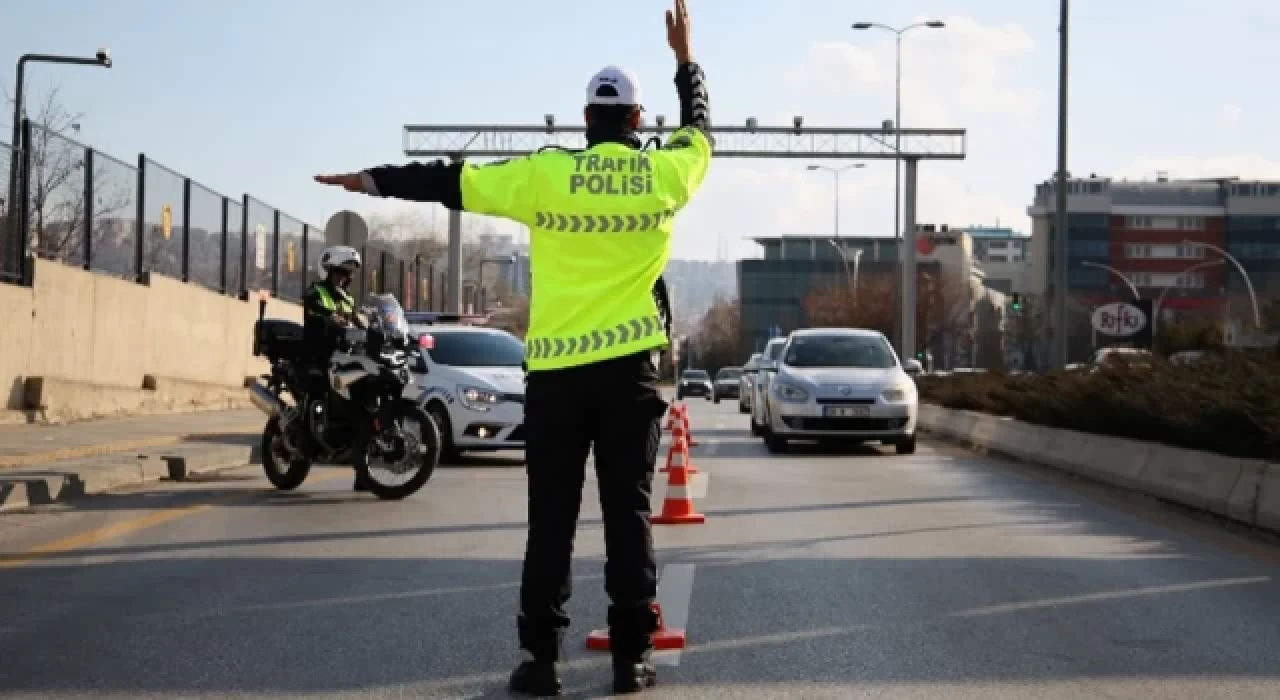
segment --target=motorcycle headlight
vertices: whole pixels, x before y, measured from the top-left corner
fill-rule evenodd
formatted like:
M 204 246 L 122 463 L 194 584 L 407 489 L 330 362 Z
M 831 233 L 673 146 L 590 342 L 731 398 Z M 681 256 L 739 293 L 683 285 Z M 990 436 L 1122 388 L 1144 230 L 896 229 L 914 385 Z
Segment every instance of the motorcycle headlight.
M 774 380 L 774 391 L 777 398 L 785 402 L 801 402 L 807 400 L 808 396 L 806 391 L 794 385 L 782 381 Z
M 495 392 L 490 390 L 464 386 L 458 386 L 458 394 L 462 403 L 469 409 L 479 411 L 488 411 L 494 405 L 500 402 L 499 395 Z

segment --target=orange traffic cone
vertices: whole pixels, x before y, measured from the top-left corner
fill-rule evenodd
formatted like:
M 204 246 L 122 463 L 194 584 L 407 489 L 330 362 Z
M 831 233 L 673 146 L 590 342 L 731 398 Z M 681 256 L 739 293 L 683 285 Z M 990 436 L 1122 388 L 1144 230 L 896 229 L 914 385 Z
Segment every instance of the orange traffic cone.
M 699 444 L 693 436 L 691 431 L 691 427 L 688 415 L 688 409 L 687 405 L 681 405 L 680 420 L 682 422 L 689 446 L 698 446 Z
M 662 513 L 651 517 L 651 524 L 701 524 L 705 522 L 705 515 L 700 513 L 696 512 L 689 485 L 689 471 L 686 465 L 681 462 L 671 464 L 669 471 L 668 487 L 664 500 Z
M 666 465 L 658 471 L 662 473 L 668 473 L 677 465 L 683 467 L 691 474 L 700 473 L 691 463 L 687 439 L 682 424 L 677 422 L 672 431 L 672 439 L 668 454 Z
M 667 628 L 663 620 L 660 606 L 656 601 L 652 606 L 658 617 L 658 629 L 652 634 L 652 640 L 655 650 L 675 650 L 684 649 L 686 645 L 686 634 L 684 629 L 678 628 Z M 586 645 L 589 650 L 598 651 L 610 651 L 610 640 L 607 628 L 591 631 L 587 638 Z
M 665 427 L 666 432 L 672 431 L 678 421 L 680 412 L 680 408 L 679 404 L 673 403 L 670 406 Z

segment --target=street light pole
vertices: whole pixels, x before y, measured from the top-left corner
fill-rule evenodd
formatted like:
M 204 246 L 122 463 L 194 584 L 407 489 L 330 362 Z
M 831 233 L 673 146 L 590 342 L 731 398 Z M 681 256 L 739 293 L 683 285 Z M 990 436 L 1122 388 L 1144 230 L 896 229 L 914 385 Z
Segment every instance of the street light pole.
M 97 51 L 94 58 L 89 58 L 43 54 L 24 54 L 17 60 L 11 146 L 13 150 L 10 163 L 9 197 L 7 210 L 10 240 L 20 244 L 20 213 L 26 206 L 25 202 L 20 205 L 18 201 L 21 192 L 20 179 L 29 175 L 21 170 L 20 164 L 26 161 L 25 152 L 29 145 L 22 142 L 22 133 L 21 126 L 24 110 L 25 67 L 27 63 L 49 63 L 83 65 L 94 65 L 109 68 L 113 65 L 109 50 L 104 48 Z M 14 250 L 19 258 L 26 253 L 19 247 Z
M 852 25 L 853 30 L 881 29 L 895 34 L 896 53 L 895 58 L 895 115 L 894 119 L 895 139 L 895 152 L 900 154 L 901 106 L 901 52 L 903 35 L 911 30 L 919 28 L 945 28 L 945 23 L 937 19 L 913 24 L 902 28 L 896 28 L 885 24 L 870 22 L 859 22 Z M 900 216 L 901 202 L 901 158 L 897 157 L 895 162 L 894 217 L 894 240 L 900 239 L 903 235 Z
M 1064 368 L 1068 362 L 1067 288 L 1069 280 L 1066 267 L 1068 254 L 1067 144 L 1068 52 L 1068 34 L 1069 0 L 1060 0 L 1060 23 L 1059 100 L 1055 218 L 1056 238 L 1054 242 L 1054 258 L 1057 265 L 1054 271 L 1054 298 L 1051 367 Z
M 1088 261 L 1084 261 L 1080 264 L 1084 267 L 1088 267 L 1106 270 L 1110 272 L 1123 280 L 1129 288 L 1133 295 L 1135 300 L 1140 300 L 1141 297 L 1137 287 L 1123 272 L 1113 267 L 1104 264 Z
M 1192 265 L 1185 269 L 1176 276 L 1173 284 L 1165 286 L 1162 290 L 1154 304 L 1152 312 L 1152 329 L 1153 333 L 1157 330 L 1160 311 L 1164 300 L 1169 291 L 1175 288 L 1180 280 L 1186 275 L 1197 270 L 1209 267 L 1222 265 L 1226 265 L 1226 260 L 1221 259 L 1212 261 L 1203 262 Z
M 1225 250 L 1215 245 L 1198 241 L 1183 240 L 1183 245 L 1194 246 L 1201 246 L 1215 251 L 1231 262 L 1244 279 L 1251 302 L 1255 320 L 1255 325 L 1259 330 L 1263 327 L 1260 316 L 1258 301 L 1248 273 L 1237 259 Z
M 809 165 L 806 169 L 812 171 L 825 171 L 833 174 L 835 187 L 833 200 L 834 212 L 834 237 L 837 241 L 840 238 L 839 217 L 840 174 L 846 170 L 863 168 L 865 164 L 859 163 L 855 163 L 838 168 L 833 168 L 828 166 L 814 165 Z
M 851 284 L 851 276 L 847 258 L 843 249 L 834 239 L 829 239 L 828 243 L 835 249 L 841 260 L 844 268 L 846 285 Z

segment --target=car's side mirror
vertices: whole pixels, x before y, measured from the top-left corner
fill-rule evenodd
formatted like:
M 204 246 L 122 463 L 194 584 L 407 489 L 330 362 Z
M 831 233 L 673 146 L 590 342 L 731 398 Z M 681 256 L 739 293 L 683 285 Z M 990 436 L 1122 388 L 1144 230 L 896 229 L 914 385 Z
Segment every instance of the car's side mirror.
M 904 371 L 909 375 L 915 376 L 923 373 L 923 365 L 917 360 L 913 358 L 906 360 L 903 364 Z

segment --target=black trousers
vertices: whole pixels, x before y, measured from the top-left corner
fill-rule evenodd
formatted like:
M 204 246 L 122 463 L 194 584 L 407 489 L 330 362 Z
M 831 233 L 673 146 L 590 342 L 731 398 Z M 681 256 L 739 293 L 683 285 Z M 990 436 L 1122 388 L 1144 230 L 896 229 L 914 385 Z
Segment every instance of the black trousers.
M 611 601 L 608 617 L 613 655 L 632 659 L 648 651 L 658 622 L 650 607 L 656 598 L 657 575 L 650 521 L 650 500 L 661 431 L 660 421 L 667 408 L 657 386 L 658 372 L 648 352 L 569 369 L 532 372 L 528 375 L 525 412 L 529 526 L 523 569 L 518 629 L 521 648 L 541 662 L 562 659 L 564 637 L 570 622 L 564 607 L 571 595 L 571 560 L 589 449 L 594 452 L 606 547 L 605 587 Z

